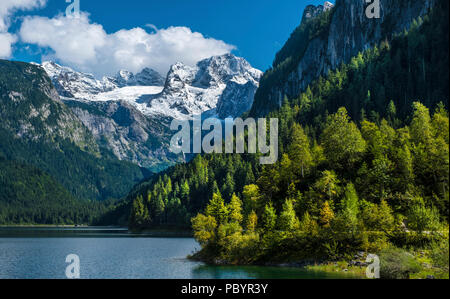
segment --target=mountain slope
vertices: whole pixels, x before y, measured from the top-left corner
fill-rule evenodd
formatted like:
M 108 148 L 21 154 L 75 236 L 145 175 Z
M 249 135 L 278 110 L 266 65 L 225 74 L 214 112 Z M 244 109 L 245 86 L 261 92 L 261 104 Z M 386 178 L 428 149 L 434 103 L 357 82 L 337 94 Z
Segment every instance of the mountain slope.
M 316 13 L 309 13 L 313 17 L 303 19 L 301 24 L 292 34 L 290 38 L 276 56 L 272 68 L 266 72 L 261 80 L 260 87 L 255 96 L 255 102 L 251 111 L 251 115 L 264 115 L 271 111 L 280 107 L 285 97 L 291 99 L 297 97 L 314 80 L 326 75 L 330 70 L 334 70 L 342 63 L 348 63 L 352 57 L 386 39 L 390 40 L 394 35 L 408 29 L 413 20 L 426 14 L 434 4 L 434 0 L 408 0 L 380 0 L 381 19 L 370 19 L 365 16 L 365 0 L 337 0 L 334 8 L 325 12 L 321 12 L 311 8 Z
M 93 202 L 76 199 L 58 182 L 54 178 L 34 167 L 15 161 L 8 161 L 0 156 L 0 184 L 2 192 L 0 194 L 0 224 L 46 224 L 50 225 L 57 224 L 91 224 L 98 217 L 107 211 L 106 206 L 100 202 Z
M 66 190 L 61 194 L 68 194 L 75 199 L 86 200 L 105 200 L 111 198 L 120 198 L 135 184 L 148 176 L 148 172 L 131 163 L 119 161 L 109 152 L 99 147 L 94 137 L 73 112 L 61 102 L 57 93 L 45 71 L 36 65 L 0 60 L 0 115 L 3 120 L 0 124 L 0 155 L 5 161 L 26 167 L 37 169 L 52 179 L 46 182 L 50 185 L 52 180 L 57 182 Z M 3 173 L 7 178 L 8 174 Z
M 120 160 L 130 161 L 155 172 L 159 172 L 176 163 L 185 161 L 185 156 L 172 154 L 169 150 L 170 139 L 173 133 L 169 129 L 172 118 L 188 119 L 195 115 L 206 113 L 224 118 L 228 116 L 237 117 L 250 109 L 262 72 L 251 67 L 244 59 L 229 55 L 222 55 L 203 60 L 193 67 L 178 63 L 172 66 L 165 80 L 153 70 L 145 69 L 140 73 L 135 75 L 122 69 L 114 78 L 105 77 L 101 80 L 95 79 L 92 75 L 80 73 L 68 68 L 49 62 L 43 63 L 43 67 L 52 79 L 62 99 L 78 117 L 94 136 L 98 144 L 110 151 Z

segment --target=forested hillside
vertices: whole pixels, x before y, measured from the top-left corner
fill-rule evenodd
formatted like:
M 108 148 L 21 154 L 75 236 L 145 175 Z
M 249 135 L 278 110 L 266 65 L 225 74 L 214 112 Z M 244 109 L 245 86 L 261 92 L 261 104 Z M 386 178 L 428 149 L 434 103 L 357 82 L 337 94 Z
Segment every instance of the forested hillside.
M 0 114 L 2 121 L 0 125 L 0 157 L 2 165 L 1 172 L 0 223 L 43 223 L 47 224 L 60 223 L 90 223 L 94 215 L 98 215 L 100 211 L 96 203 L 88 207 L 88 202 L 122 197 L 137 183 L 148 176 L 148 172 L 130 163 L 118 161 L 112 154 L 99 147 L 90 133 L 76 117 L 59 99 L 54 88 L 44 70 L 37 66 L 25 63 L 0 61 Z M 24 175 L 29 171 L 29 176 Z
M 272 67 L 266 72 L 261 80 L 260 87 L 255 96 L 255 100 L 250 115 L 255 116 L 261 116 L 281 107 L 285 96 L 290 100 L 294 99 L 312 83 L 321 76 L 327 76 L 330 70 L 334 71 L 339 68 L 342 63 L 348 64 L 358 53 L 373 47 L 386 40 L 391 41 L 394 36 L 403 33 L 404 29 L 409 29 L 414 19 L 423 18 L 438 1 L 432 0 L 380 0 L 380 18 L 367 18 L 366 13 L 366 1 L 337 0 L 335 5 L 331 10 L 319 11 L 318 16 L 311 18 L 303 18 L 301 23 L 275 57 Z M 419 54 L 426 52 L 431 48 L 424 47 Z M 440 38 L 434 42 L 439 42 Z
M 295 99 L 286 100 L 282 108 L 268 115 L 280 120 L 280 159 L 276 165 L 261 167 L 256 157 L 244 155 L 199 155 L 192 163 L 177 166 L 153 180 L 138 187 L 129 195 L 130 203 L 122 206 L 123 211 L 130 212 L 130 227 L 140 228 L 170 224 L 187 225 L 186 219 L 197 212 L 202 212 L 192 220 L 195 236 L 204 248 L 195 257 L 212 262 L 231 263 L 254 263 L 308 259 L 336 259 L 348 257 L 361 250 L 378 253 L 392 246 L 435 250 L 439 253 L 432 262 L 438 265 L 448 252 L 449 184 L 448 53 L 448 1 L 438 1 L 437 7 L 428 15 L 414 21 L 410 29 L 358 55 L 325 77 L 320 77 Z

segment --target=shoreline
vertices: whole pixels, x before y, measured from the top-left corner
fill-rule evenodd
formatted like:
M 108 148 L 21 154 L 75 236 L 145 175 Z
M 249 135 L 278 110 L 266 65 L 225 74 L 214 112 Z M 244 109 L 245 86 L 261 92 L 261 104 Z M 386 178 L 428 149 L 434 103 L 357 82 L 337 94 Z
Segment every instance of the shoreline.
M 53 237 L 82 236 L 90 237 L 101 234 L 109 234 L 110 236 L 121 237 L 134 237 L 173 238 L 193 238 L 193 234 L 191 230 L 170 228 L 159 228 L 140 230 L 134 230 L 124 226 L 113 226 L 63 225 L 0 225 L 0 238 L 5 237 L 21 237 L 25 236 L 30 237 L 44 235 L 48 235 Z
M 307 260 L 292 262 L 294 261 L 284 262 L 269 262 L 271 261 L 256 263 L 236 263 L 234 264 L 224 260 L 220 260 L 209 257 L 202 256 L 201 251 L 198 251 L 191 255 L 187 256 L 187 259 L 194 261 L 201 262 L 207 265 L 214 266 L 237 266 L 235 267 L 244 266 L 269 267 L 278 268 L 292 268 L 303 269 L 307 271 L 311 271 L 329 273 L 338 273 L 344 275 L 354 276 L 357 279 L 367 279 L 366 272 L 367 264 L 361 259 L 365 256 L 362 252 L 355 256 L 355 259 L 349 262 L 341 260 L 342 261 L 329 261 Z
M 223 266 L 228 267 L 254 267 L 277 268 L 283 268 L 290 269 L 288 268 L 302 269 L 306 271 L 328 273 L 337 273 L 343 275 L 347 275 L 352 277 L 355 279 L 367 279 L 366 274 L 366 267 L 362 265 L 358 266 L 352 265 L 345 261 L 330 262 L 313 262 L 307 261 L 301 262 L 279 263 L 274 263 L 268 262 L 260 264 L 259 263 L 251 264 L 237 264 L 227 263 L 223 261 L 217 262 L 213 262 L 209 261 L 196 257 L 195 258 L 195 254 L 187 257 L 188 260 L 194 261 L 201 262 L 207 265 L 217 267 Z

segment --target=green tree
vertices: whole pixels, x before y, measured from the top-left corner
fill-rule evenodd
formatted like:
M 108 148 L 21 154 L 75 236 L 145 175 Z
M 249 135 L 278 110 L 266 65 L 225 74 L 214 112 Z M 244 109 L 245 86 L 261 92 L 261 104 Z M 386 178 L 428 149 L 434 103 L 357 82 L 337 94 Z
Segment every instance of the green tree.
M 324 153 L 332 167 L 340 169 L 347 167 L 352 167 L 362 156 L 365 150 L 366 146 L 365 140 L 363 139 L 359 130 L 355 124 L 351 122 L 349 117 L 345 108 L 340 108 L 337 113 L 329 117 L 325 128 L 322 135 L 322 145 L 324 148 Z
M 261 197 L 260 193 L 259 188 L 257 185 L 251 184 L 253 185 L 248 185 L 244 187 L 243 193 L 242 193 L 244 201 L 244 205 L 246 213 L 247 214 L 252 210 L 256 211 L 260 210 Z
M 320 212 L 320 221 L 323 227 L 330 227 L 331 222 L 335 217 L 333 210 L 332 210 L 328 201 L 326 201 L 323 206 Z
M 414 113 L 412 121 L 410 126 L 411 132 L 411 136 L 415 144 L 422 144 L 426 146 L 430 145 L 432 141 L 432 127 L 429 109 L 419 102 L 413 103 Z
M 315 190 L 325 195 L 327 199 L 327 200 L 332 201 L 339 193 L 340 187 L 339 189 L 339 184 L 340 182 L 336 175 L 334 171 L 327 171 L 329 170 L 322 172 L 322 176 L 321 177 L 314 185 Z
M 150 222 L 150 218 L 148 210 L 141 195 L 139 195 L 133 202 L 131 213 L 131 222 L 133 227 L 142 227 L 149 223 Z
M 215 232 L 217 227 L 217 223 L 214 217 L 210 216 L 206 216 L 202 214 L 198 214 L 196 217 L 192 218 L 192 227 L 194 231 L 194 238 L 200 243 L 203 248 L 208 245 L 214 241 L 216 234 Z
M 241 224 L 243 220 L 242 209 L 242 203 L 240 199 L 235 195 L 237 194 L 233 194 L 230 202 L 228 206 L 229 215 L 229 219 L 231 222 L 235 222 L 239 224 Z
M 357 224 L 358 220 L 359 208 L 359 202 L 358 195 L 354 186 L 351 182 L 346 187 L 344 193 L 344 197 L 340 204 L 341 211 L 340 212 L 340 216 L 343 218 L 347 225 L 354 228 Z
M 214 192 L 213 197 L 209 203 L 206 208 L 206 216 L 211 216 L 215 218 L 219 226 L 223 223 L 227 222 L 228 218 L 228 210 L 220 193 L 215 193 Z
M 247 223 L 246 228 L 247 226 L 247 231 L 251 233 L 255 232 L 258 224 L 258 217 L 255 211 L 251 211 L 247 218 Z
M 415 200 L 408 213 L 408 227 L 413 230 L 419 233 L 422 233 L 426 231 L 430 231 L 433 232 L 438 229 L 440 225 L 439 216 L 439 212 L 434 208 L 426 208 L 424 201 L 420 198 Z
M 361 218 L 362 218 L 366 228 L 370 229 L 370 230 L 383 232 L 389 234 L 395 227 L 395 219 L 392 210 L 384 199 L 379 205 L 371 203 L 365 202 L 361 205 Z
M 234 192 L 235 186 L 234 180 L 229 171 L 226 176 L 224 184 L 222 188 L 222 193 L 224 197 L 228 200 L 229 200 Z M 230 169 L 229 167 L 228 169 Z
M 278 226 L 281 231 L 290 232 L 292 232 L 299 229 L 300 225 L 299 220 L 296 215 L 294 209 L 293 202 L 290 200 L 286 200 L 283 206 L 283 210 L 278 218 Z
M 308 173 L 313 161 L 310 149 L 310 144 L 308 138 L 304 132 L 303 128 L 297 124 L 293 124 L 291 132 L 291 143 L 289 147 L 288 153 L 290 158 L 293 162 L 293 168 L 294 174 L 298 176 L 304 178 L 306 173 Z
M 265 206 L 264 212 L 262 216 L 262 223 L 264 230 L 264 232 L 272 232 L 275 228 L 277 220 L 277 217 L 276 212 L 272 204 L 269 204 Z
M 299 225 L 299 230 L 304 233 L 308 235 L 313 236 L 317 235 L 319 231 L 319 226 L 315 220 L 311 218 L 310 214 L 307 212 L 306 212 L 303 217 Z
M 184 181 L 181 186 L 181 199 L 186 203 L 188 203 L 190 191 L 190 188 L 187 180 L 184 180 Z

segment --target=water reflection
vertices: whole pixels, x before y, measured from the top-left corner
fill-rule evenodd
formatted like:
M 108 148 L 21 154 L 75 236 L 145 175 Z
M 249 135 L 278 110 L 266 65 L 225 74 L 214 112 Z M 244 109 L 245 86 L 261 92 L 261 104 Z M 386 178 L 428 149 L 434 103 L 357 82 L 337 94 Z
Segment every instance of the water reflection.
M 321 272 L 317 271 L 312 271 L 301 268 L 273 267 L 245 266 L 213 266 L 201 265 L 192 270 L 192 277 L 195 279 L 275 279 L 351 279 L 358 279 L 359 277 L 350 274 Z

